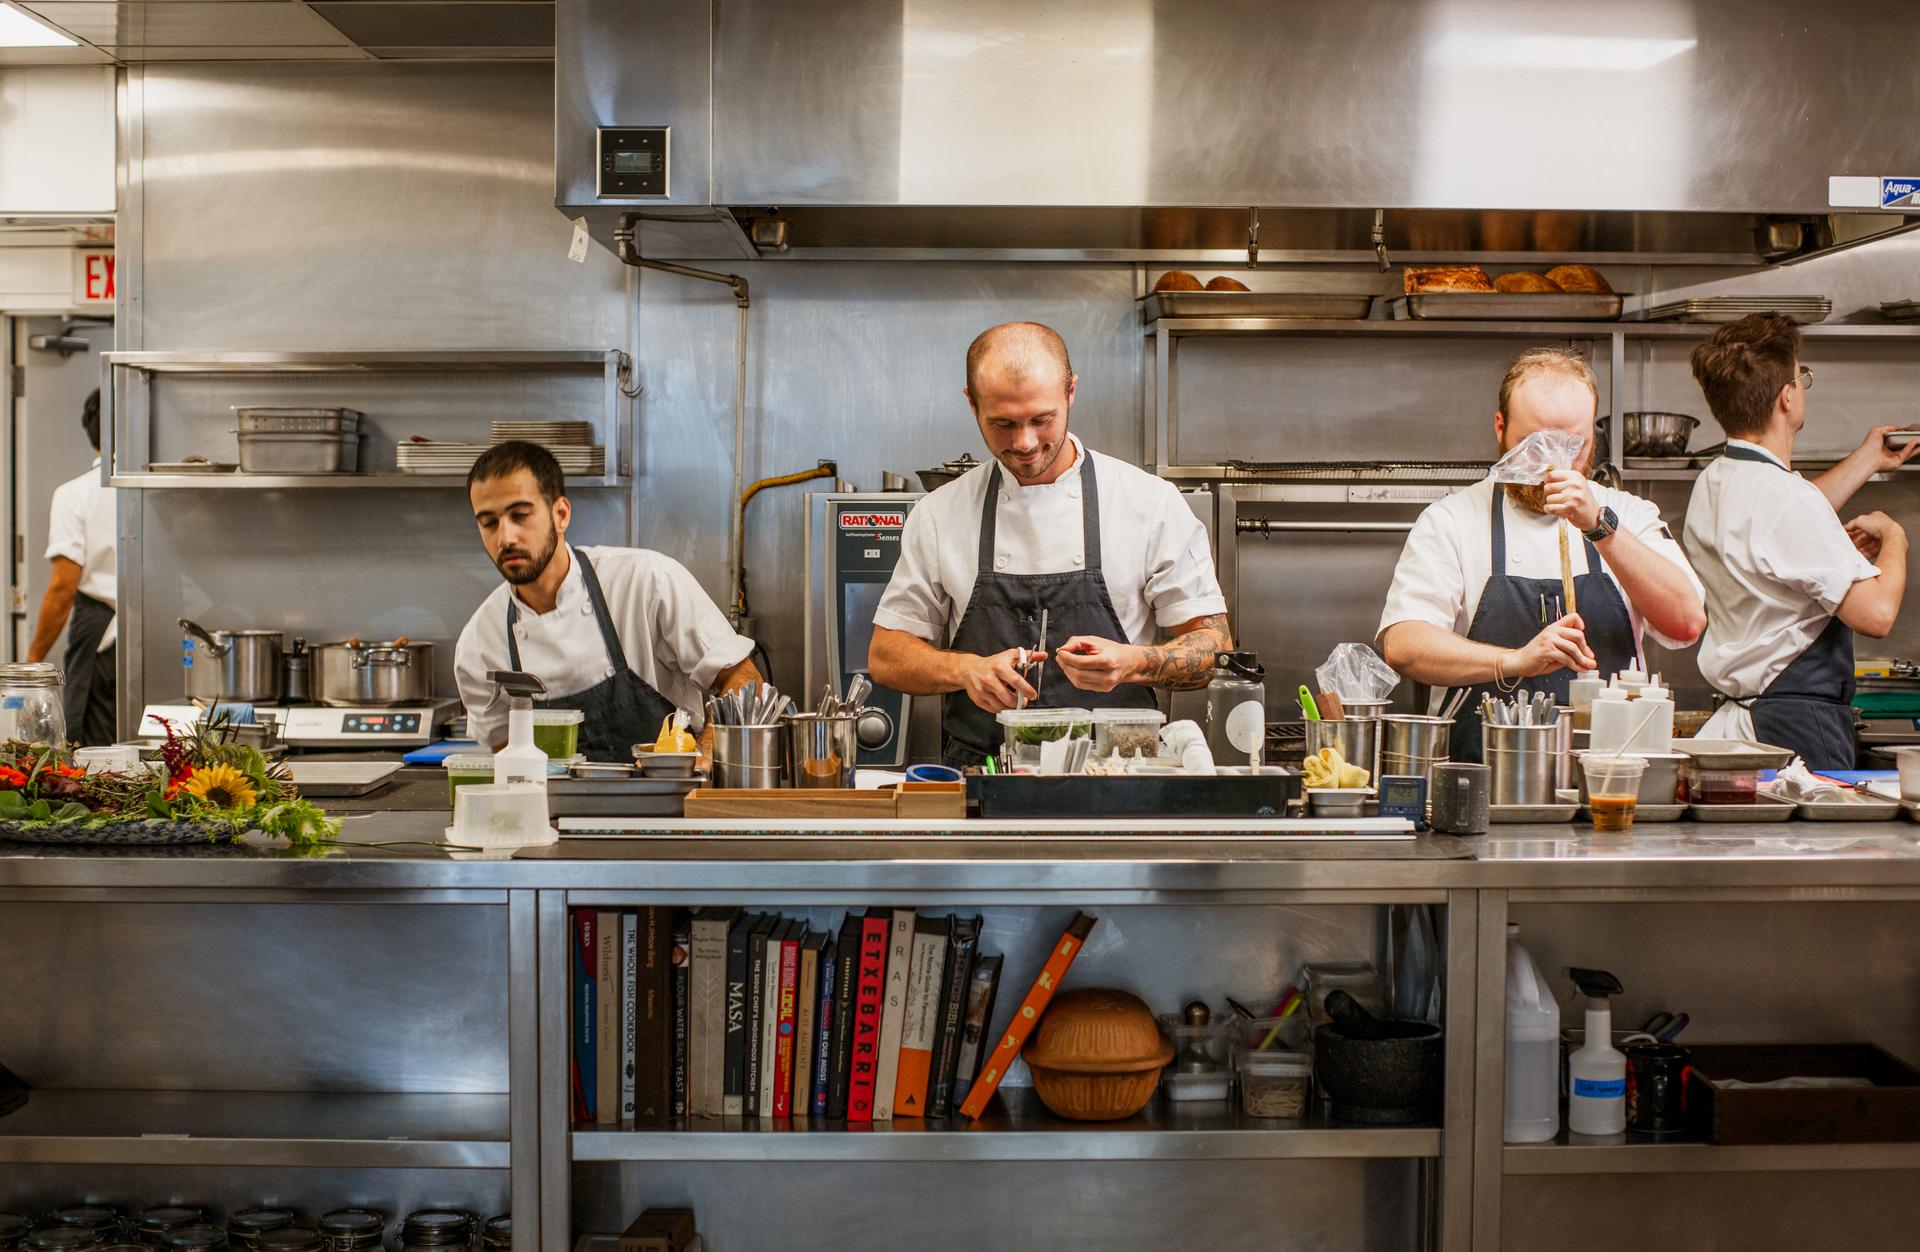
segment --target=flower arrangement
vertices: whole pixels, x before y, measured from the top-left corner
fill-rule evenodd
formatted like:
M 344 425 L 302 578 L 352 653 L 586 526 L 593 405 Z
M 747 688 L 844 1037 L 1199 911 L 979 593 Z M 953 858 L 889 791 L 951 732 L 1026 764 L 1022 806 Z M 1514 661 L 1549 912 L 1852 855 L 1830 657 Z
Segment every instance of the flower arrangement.
M 329 842 L 338 834 L 340 824 L 298 793 L 284 764 L 269 764 L 256 747 L 227 742 L 224 722 L 196 722 L 186 734 L 169 724 L 160 769 L 88 774 L 73 764 L 70 749 L 13 740 L 0 745 L 0 822 L 35 828 L 67 826 L 89 829 L 154 821 L 191 824 L 204 830 L 210 841 L 231 840 L 251 830 L 283 838 L 297 848 Z

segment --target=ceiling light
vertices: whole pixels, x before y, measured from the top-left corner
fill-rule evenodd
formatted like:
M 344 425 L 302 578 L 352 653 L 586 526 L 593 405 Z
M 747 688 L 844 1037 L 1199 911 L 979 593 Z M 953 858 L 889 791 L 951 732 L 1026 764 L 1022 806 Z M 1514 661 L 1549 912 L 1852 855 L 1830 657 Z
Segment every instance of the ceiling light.
M 32 15 L 9 4 L 0 3 L 0 47 L 77 47 L 77 41 L 48 26 Z

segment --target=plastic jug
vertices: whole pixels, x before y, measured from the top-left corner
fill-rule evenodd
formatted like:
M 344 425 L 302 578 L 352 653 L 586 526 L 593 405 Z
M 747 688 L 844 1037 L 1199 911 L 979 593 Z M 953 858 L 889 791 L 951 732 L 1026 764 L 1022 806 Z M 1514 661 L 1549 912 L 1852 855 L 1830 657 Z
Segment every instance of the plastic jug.
M 1629 706 L 1633 711 L 1630 726 L 1646 723 L 1622 749 L 1628 753 L 1665 754 L 1672 752 L 1674 702 L 1667 688 L 1650 684 L 1641 688 L 1639 697 Z
M 1592 751 L 1602 753 L 1618 753 L 1624 748 L 1625 743 L 1644 711 L 1629 699 L 1625 689 L 1614 685 L 1598 693 L 1594 699 L 1590 711 L 1590 747 Z
M 1505 1116 L 1504 1141 L 1511 1143 L 1547 1142 L 1555 1137 L 1559 1129 L 1560 1014 L 1557 1002 L 1534 961 L 1518 940 L 1519 926 L 1507 925 Z

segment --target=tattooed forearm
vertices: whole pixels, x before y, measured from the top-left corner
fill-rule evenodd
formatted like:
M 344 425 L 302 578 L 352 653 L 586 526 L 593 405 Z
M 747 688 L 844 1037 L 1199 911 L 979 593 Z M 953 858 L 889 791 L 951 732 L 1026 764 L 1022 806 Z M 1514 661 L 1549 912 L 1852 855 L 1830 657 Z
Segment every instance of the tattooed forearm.
M 1176 689 L 1191 689 L 1206 686 L 1218 652 L 1230 650 L 1232 646 L 1228 620 L 1226 614 L 1215 614 L 1200 619 L 1197 624 L 1163 644 L 1147 647 L 1143 651 L 1140 682 L 1153 686 Z

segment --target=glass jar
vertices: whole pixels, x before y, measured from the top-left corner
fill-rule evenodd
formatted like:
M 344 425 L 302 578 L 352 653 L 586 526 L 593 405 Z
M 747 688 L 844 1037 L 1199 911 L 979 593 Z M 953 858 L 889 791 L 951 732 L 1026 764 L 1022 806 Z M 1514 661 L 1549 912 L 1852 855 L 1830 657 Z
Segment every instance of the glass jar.
M 399 1234 L 399 1251 L 435 1249 L 443 1252 L 447 1249 L 465 1248 L 472 1243 L 474 1222 L 472 1215 L 463 1211 L 448 1209 L 429 1209 L 412 1212 L 402 1222 Z
M 251 1252 L 260 1236 L 269 1232 L 295 1226 L 297 1218 L 293 1210 L 272 1206 L 261 1206 L 239 1210 L 229 1216 L 226 1227 L 229 1242 Z
M 0 740 L 17 739 L 30 743 L 57 745 L 66 739 L 63 672 L 57 665 L 45 662 L 0 663 Z
M 23 1252 L 87 1252 L 100 1246 L 102 1241 L 99 1235 L 84 1226 L 70 1225 L 51 1225 L 29 1234 L 21 1245 Z
M 228 1234 L 219 1227 L 207 1223 L 174 1229 L 162 1237 L 161 1246 L 167 1252 L 224 1252 L 228 1245 Z
M 480 1233 L 480 1245 L 483 1252 L 512 1252 L 512 1213 L 496 1215 L 489 1219 L 482 1225 Z
M 321 1236 L 316 1229 L 299 1226 L 289 1226 L 262 1233 L 255 1238 L 253 1244 L 255 1252 L 323 1252 L 324 1244 Z
M 123 1219 L 118 1209 L 108 1205 L 96 1204 L 79 1204 L 61 1208 L 48 1214 L 47 1222 L 49 1226 L 79 1227 L 90 1231 L 98 1242 L 117 1242 L 123 1229 Z
M 134 1231 L 139 1241 L 151 1247 L 159 1247 L 166 1234 L 190 1226 L 210 1224 L 205 1210 L 197 1206 L 169 1205 L 150 1208 L 141 1211 L 134 1220 Z
M 34 1226 L 30 1219 L 22 1215 L 8 1212 L 0 1212 L 0 1252 L 12 1252 L 20 1247 Z
M 338 1210 L 324 1214 L 317 1223 L 317 1229 L 328 1252 L 367 1252 L 380 1247 L 383 1242 L 385 1223 L 384 1215 L 372 1210 L 355 1208 Z

